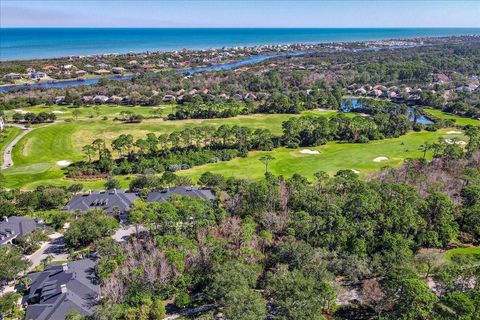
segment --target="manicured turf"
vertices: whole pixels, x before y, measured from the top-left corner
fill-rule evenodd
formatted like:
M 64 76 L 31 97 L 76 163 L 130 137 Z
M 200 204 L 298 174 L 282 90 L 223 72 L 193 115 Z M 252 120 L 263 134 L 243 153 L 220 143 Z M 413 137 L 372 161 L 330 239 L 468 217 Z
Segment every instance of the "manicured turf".
M 56 163 L 61 160 L 66 160 L 72 162 L 86 158 L 81 151 L 82 146 L 89 144 L 98 137 L 104 138 L 107 142 L 123 133 L 129 133 L 137 137 L 145 137 L 148 132 L 167 133 L 187 127 L 206 125 L 218 127 L 223 124 L 238 125 L 254 128 L 268 128 L 275 134 L 281 134 L 281 123 L 294 115 L 258 115 L 240 116 L 235 118 L 221 119 L 170 121 L 164 121 L 160 119 L 144 121 L 138 124 L 125 124 L 108 120 L 81 120 L 70 122 L 62 122 L 36 129 L 19 141 L 13 151 L 14 166 L 4 171 L 7 181 L 7 187 L 14 188 L 33 188 L 38 185 L 47 184 L 64 185 L 73 183 L 65 179 L 61 168 Z M 310 111 L 306 113 L 329 116 L 335 115 L 335 111 Z M 91 182 L 83 182 L 86 188 L 93 188 L 103 184 L 100 180 Z
M 0 132 L 0 164 L 3 164 L 3 153 L 7 145 L 14 140 L 14 138 L 22 132 L 22 130 L 16 127 L 9 127 L 4 129 L 4 131 Z
M 104 105 L 97 105 L 98 109 L 94 108 L 97 106 L 85 106 L 78 108 L 74 108 L 70 106 L 63 106 L 53 105 L 55 106 L 37 105 L 39 106 L 20 108 L 18 109 L 28 112 L 32 112 L 36 114 L 41 113 L 39 112 L 55 113 L 58 119 L 69 119 L 73 118 L 73 111 L 76 110 L 80 112 L 78 119 L 100 119 L 104 117 L 108 117 L 112 119 L 115 117 L 121 117 L 120 113 L 124 111 L 129 111 L 148 117 L 152 116 L 153 111 L 160 108 L 162 112 L 161 116 L 166 116 L 172 111 L 170 106 L 151 107 L 137 106 L 126 106 Z M 10 118 L 16 113 L 14 110 L 9 110 L 4 112 Z
M 270 152 L 250 152 L 248 158 L 237 158 L 230 161 L 206 165 L 179 172 L 180 175 L 188 176 L 195 180 L 205 171 L 209 171 L 221 174 L 227 177 L 231 176 L 256 179 L 260 178 L 264 175 L 265 165 L 258 159 L 267 153 L 276 158 L 270 163 L 269 168 L 273 174 L 288 177 L 295 173 L 299 173 L 308 178 L 313 178 L 315 173 L 319 171 L 324 171 L 330 174 L 335 174 L 338 170 L 345 169 L 358 170 L 360 175 L 364 176 L 385 166 L 399 166 L 405 158 L 412 158 L 419 157 L 423 154 L 417 149 L 426 141 L 435 142 L 440 138 L 453 137 L 445 133 L 449 129 L 443 129 L 436 132 L 412 132 L 399 138 L 381 140 L 363 144 L 341 143 L 331 142 L 326 145 L 308 149 L 318 150 L 321 154 L 301 154 L 300 150 L 304 148 L 293 149 L 279 148 Z M 376 162 L 372 161 L 378 157 L 388 157 L 388 161 Z
M 426 108 L 425 111 L 439 118 L 444 119 L 450 119 L 455 120 L 455 124 L 461 125 L 462 126 L 469 125 L 480 126 L 480 120 L 478 120 L 470 118 L 462 117 L 450 114 L 445 113 L 440 110 L 433 109 L 429 108 Z
M 463 248 L 458 248 L 452 249 L 447 251 L 444 256 L 446 260 L 451 261 L 453 257 L 454 256 L 459 254 L 464 255 L 472 256 L 476 258 L 476 260 L 480 260 L 480 247 L 467 247 Z

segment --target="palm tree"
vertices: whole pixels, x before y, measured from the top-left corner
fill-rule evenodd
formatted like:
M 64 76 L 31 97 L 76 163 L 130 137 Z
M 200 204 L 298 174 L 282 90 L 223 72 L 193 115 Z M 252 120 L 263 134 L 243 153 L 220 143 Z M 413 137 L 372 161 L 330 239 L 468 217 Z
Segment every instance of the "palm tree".
M 275 159 L 274 157 L 269 154 L 265 155 L 259 158 L 259 160 L 265 164 L 265 173 L 268 173 L 268 170 L 269 162 Z

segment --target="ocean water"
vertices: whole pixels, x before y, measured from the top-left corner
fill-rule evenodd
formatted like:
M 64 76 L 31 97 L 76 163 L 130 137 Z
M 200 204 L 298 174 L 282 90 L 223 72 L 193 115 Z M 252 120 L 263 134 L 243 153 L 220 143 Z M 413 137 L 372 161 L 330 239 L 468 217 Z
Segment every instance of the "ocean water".
M 59 57 L 71 55 L 83 55 L 107 53 L 119 53 L 153 51 L 161 50 L 166 51 L 185 49 L 201 49 L 269 44 L 314 43 L 371 40 L 399 38 L 409 38 L 431 36 L 465 35 L 480 34 L 480 28 L 352 28 L 330 29 L 260 29 L 256 28 L 244 29 L 185 29 L 143 28 L 0 28 L 0 61 Z

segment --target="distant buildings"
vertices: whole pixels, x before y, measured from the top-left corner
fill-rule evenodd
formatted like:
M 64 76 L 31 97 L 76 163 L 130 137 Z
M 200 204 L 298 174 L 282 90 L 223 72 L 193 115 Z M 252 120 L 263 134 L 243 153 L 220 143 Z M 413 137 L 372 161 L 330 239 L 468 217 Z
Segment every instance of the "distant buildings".
M 46 267 L 44 271 L 29 274 L 28 277 L 32 280 L 28 292 L 23 299 L 23 303 L 27 304 L 25 318 L 27 320 L 63 320 L 69 312 L 75 310 L 84 316 L 92 316 L 99 298 L 100 288 L 96 279 L 95 270 L 95 261 L 88 259 L 83 259 L 60 265 L 50 265 Z
M 21 237 L 37 228 L 43 226 L 34 219 L 15 216 L 9 217 L 3 217 L 0 223 L 0 246 L 10 244 L 17 238 Z

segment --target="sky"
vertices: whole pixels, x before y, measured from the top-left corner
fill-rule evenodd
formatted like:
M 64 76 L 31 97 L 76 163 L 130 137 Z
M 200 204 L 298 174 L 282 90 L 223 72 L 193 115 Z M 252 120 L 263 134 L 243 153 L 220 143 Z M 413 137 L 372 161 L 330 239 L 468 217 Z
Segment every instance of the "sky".
M 270 28 L 280 27 L 289 28 L 306 28 L 377 27 L 480 27 L 480 0 L 463 1 L 435 0 L 427 1 L 391 0 L 309 1 L 266 1 L 192 0 L 188 1 L 178 0 L 163 1 L 159 0 L 80 0 L 0 0 L 0 28 L 15 27 L 152 27 L 175 28 L 214 27 L 251 28 L 255 27 Z

